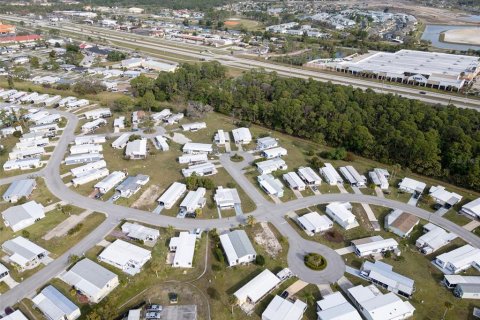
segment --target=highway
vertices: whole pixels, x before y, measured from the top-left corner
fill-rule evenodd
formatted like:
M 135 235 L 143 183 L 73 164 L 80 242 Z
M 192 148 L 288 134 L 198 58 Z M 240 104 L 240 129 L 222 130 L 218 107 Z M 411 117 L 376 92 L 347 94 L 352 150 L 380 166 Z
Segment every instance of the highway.
M 92 26 L 75 24 L 68 22 L 63 22 L 61 26 L 51 26 L 45 23 L 46 27 L 83 36 L 87 33 L 98 36 L 113 42 L 118 46 L 130 49 L 134 46 L 139 50 L 155 50 L 159 54 L 164 53 L 181 55 L 195 59 L 208 61 L 215 60 L 226 66 L 244 70 L 249 70 L 259 68 L 287 77 L 296 77 L 306 79 L 311 78 L 315 80 L 344 85 L 350 85 L 356 88 L 370 89 L 380 93 L 389 93 L 401 95 L 402 97 L 419 100 L 431 104 L 447 105 L 452 104 L 458 107 L 476 109 L 480 108 L 480 101 L 462 96 L 446 93 L 428 91 L 427 94 L 420 94 L 422 87 L 411 87 L 373 81 L 362 78 L 345 76 L 340 73 L 321 72 L 291 67 L 229 55 L 226 51 L 223 55 L 220 50 L 210 53 L 204 53 L 209 47 L 191 44 L 187 45 L 173 41 L 150 37 Z M 2 19 L 19 22 L 33 23 L 28 19 L 19 17 L 0 15 Z

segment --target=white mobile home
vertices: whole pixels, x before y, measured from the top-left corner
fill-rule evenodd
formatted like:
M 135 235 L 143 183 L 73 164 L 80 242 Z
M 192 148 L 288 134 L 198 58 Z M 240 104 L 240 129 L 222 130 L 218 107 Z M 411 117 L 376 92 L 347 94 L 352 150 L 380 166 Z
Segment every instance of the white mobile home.
M 164 118 L 163 117 L 163 122 L 169 125 L 172 125 L 179 122 L 180 120 L 184 118 L 184 114 L 182 113 L 177 113 L 175 114 L 171 114 L 168 116 Z
M 12 313 L 2 318 L 2 320 L 29 320 L 28 318 L 24 316 L 24 314 L 19 310 L 17 310 Z
M 262 150 L 264 150 L 273 148 L 278 147 L 278 140 L 272 137 L 262 137 L 264 138 L 259 138 L 257 139 L 257 143 L 256 150 L 264 151 Z
M 281 280 L 274 274 L 270 270 L 266 269 L 255 277 L 234 293 L 234 295 L 237 299 L 238 305 L 242 306 L 243 304 L 247 304 L 254 305 L 280 284 Z
M 49 112 L 44 110 L 39 110 L 41 111 L 32 112 L 25 115 L 24 114 L 24 118 L 28 120 L 28 121 L 35 122 L 49 115 Z M 35 110 L 37 109 L 32 109 Z
M 45 107 L 49 107 L 54 105 L 59 101 L 60 101 L 62 97 L 60 95 L 56 95 L 46 99 L 43 103 L 43 104 Z
M 21 236 L 6 241 L 2 244 L 2 248 L 4 252 L 8 254 L 8 261 L 18 266 L 21 271 L 34 268 L 45 258 L 49 255 L 48 251 L 25 238 Z
M 478 284 L 458 284 L 453 291 L 454 295 L 459 298 L 464 299 L 480 299 L 480 285 Z
M 155 136 L 154 141 L 157 148 L 162 151 L 167 151 L 169 150 L 169 146 L 165 137 L 158 135 L 160 136 Z
M 158 239 L 160 235 L 159 230 L 143 226 L 135 223 L 125 222 L 121 227 L 123 233 L 125 233 L 130 239 L 144 241 L 142 242 L 150 241 L 154 241 Z
M 125 148 L 128 142 L 131 135 L 130 133 L 124 133 L 118 137 L 111 145 L 113 148 L 117 149 L 121 149 Z
M 145 139 L 139 139 L 141 140 L 136 140 L 128 142 L 126 146 L 125 155 L 127 158 L 131 160 L 144 159 L 147 157 L 147 140 Z
M 83 124 L 81 128 L 82 132 L 86 133 L 93 132 L 102 126 L 106 125 L 107 123 L 108 122 L 104 119 L 96 119 L 92 121 L 84 124 Z
M 236 230 L 219 236 L 222 247 L 223 248 L 228 261 L 229 267 L 235 266 L 241 264 L 247 264 L 255 261 L 257 254 L 246 233 L 244 230 Z
M 103 250 L 98 257 L 99 260 L 115 267 L 130 275 L 134 275 L 140 272 L 143 265 L 151 259 L 151 252 L 145 249 L 120 239 L 117 239 Z
M 20 150 L 16 150 L 9 153 L 9 160 L 15 160 L 33 158 L 38 158 L 44 154 L 46 150 L 42 147 L 32 147 L 26 149 Z
M 102 145 L 96 144 L 84 144 L 80 145 L 75 145 L 71 146 L 70 150 L 70 154 L 72 155 L 90 153 L 100 153 L 104 150 L 103 149 Z
M 72 174 L 74 177 L 78 177 L 84 175 L 88 172 L 95 169 L 99 169 L 104 168 L 106 167 L 106 163 L 103 159 L 99 161 L 93 162 L 92 163 L 88 163 L 82 166 L 74 168 L 70 170 Z
M 431 223 L 429 223 L 423 226 L 424 234 L 416 240 L 416 246 L 420 249 L 423 254 L 429 254 L 434 252 L 449 243 L 457 237 L 457 235 L 453 233 L 450 233 L 439 227 Z
M 4 221 L 5 226 L 11 228 L 15 232 L 19 231 L 28 227 L 32 225 L 45 217 L 45 208 L 40 204 L 34 201 L 30 201 L 21 205 L 11 207 L 2 212 L 2 217 Z
M 346 166 L 338 168 L 340 171 L 345 178 L 350 184 L 351 185 L 355 187 L 365 187 L 366 185 L 366 177 L 359 174 L 357 170 L 352 166 Z
M 120 130 L 125 129 L 125 117 L 123 116 L 120 117 L 115 119 L 114 118 L 113 127 L 118 130 L 115 132 L 118 132 Z
M 75 97 L 66 97 L 62 99 L 58 102 L 58 106 L 60 107 L 64 107 L 69 103 L 77 100 L 77 98 Z
M 376 261 L 373 263 L 367 260 L 363 264 L 360 271 L 361 274 L 364 278 L 380 287 L 404 297 L 410 298 L 415 290 L 414 280 L 406 277 L 393 271 L 393 267 L 391 265 L 384 263 L 380 261 Z
M 201 163 L 208 162 L 208 158 L 207 154 L 203 153 L 199 153 L 201 154 L 185 154 L 179 157 L 178 160 L 180 164 L 196 164 Z
M 69 108 L 78 108 L 88 106 L 90 104 L 89 100 L 84 99 L 80 99 L 80 100 L 71 101 L 67 102 L 66 107 Z
M 252 141 L 252 137 L 251 133 L 249 129 L 244 127 L 242 128 L 233 129 L 232 132 L 235 144 L 248 144 Z
M 479 218 L 480 216 L 480 198 L 477 198 L 477 199 L 466 204 L 462 206 L 462 208 L 460 211 L 460 213 L 469 215 L 470 216 L 474 218 Z
M 30 133 L 36 133 L 47 134 L 47 133 L 54 136 L 55 134 L 59 129 L 58 125 L 54 123 L 50 124 L 46 124 L 33 126 L 29 127 Z
M 198 176 L 207 176 L 216 174 L 218 172 L 214 164 L 210 162 L 200 164 L 192 165 L 187 168 L 182 169 L 182 173 L 185 177 L 189 177 L 194 173 Z
M 354 214 L 351 213 L 352 208 L 351 204 L 347 202 L 342 203 L 338 202 L 334 202 L 326 205 L 326 214 L 342 227 L 347 230 L 358 226 L 359 225 Z
M 263 150 L 261 153 L 261 156 L 267 159 L 270 159 L 279 158 L 283 156 L 287 155 L 288 151 L 284 148 L 280 147 L 275 147 L 275 148 Z
M 317 301 L 317 312 L 318 320 L 362 320 L 362 319 L 358 312 L 345 298 L 340 292 L 336 292 L 326 295 L 322 296 L 323 300 Z
M 74 143 L 76 144 L 75 145 L 94 144 L 102 144 L 106 142 L 106 140 L 105 136 L 101 135 L 87 135 L 83 136 L 80 136 L 76 137 Z
M 195 122 L 197 123 L 193 123 L 183 124 L 182 127 L 183 131 L 188 131 L 193 132 L 197 131 L 201 129 L 207 128 L 207 126 L 205 122 Z
M 355 252 L 358 256 L 362 257 L 367 256 L 373 254 L 379 254 L 384 253 L 388 251 L 393 251 L 397 249 L 398 245 L 397 241 L 392 238 L 385 239 L 380 236 L 374 236 L 355 240 L 351 242 Z
M 40 167 L 41 163 L 40 158 L 30 158 L 28 159 L 23 159 L 9 160 L 4 163 L 3 167 L 4 171 L 15 170 L 28 170 Z
M 298 217 L 297 221 L 300 226 L 304 229 L 307 234 L 313 236 L 314 234 L 324 232 L 332 228 L 333 228 L 333 222 L 329 218 L 324 215 L 321 215 L 316 212 L 310 212 L 302 216 Z
M 172 267 L 187 268 L 193 268 L 193 259 L 195 250 L 196 240 L 196 235 L 186 232 L 180 232 L 179 237 L 172 237 L 169 244 L 169 248 L 170 252 L 175 253 L 173 258 Z
M 65 158 L 65 164 L 68 165 L 80 164 L 94 162 L 98 161 L 103 160 L 103 155 L 101 154 L 97 154 L 90 153 L 86 154 L 72 155 Z
M 81 313 L 79 308 L 72 302 L 55 288 L 51 285 L 45 287 L 41 292 L 32 299 L 34 306 L 38 309 L 44 314 L 47 319 L 58 320 L 74 320 L 80 317 Z
M 58 122 L 60 121 L 61 117 L 59 114 L 50 114 L 46 116 L 34 121 L 34 122 L 36 125 L 47 124 Z
M 80 185 L 82 185 L 105 177 L 109 175 L 109 171 L 106 167 L 101 169 L 94 169 L 89 171 L 83 175 L 76 177 L 71 180 L 73 185 L 76 187 Z
M 142 186 L 146 185 L 149 182 L 150 178 L 148 175 L 137 174 L 139 175 L 133 176 L 129 176 L 114 189 L 119 192 L 121 197 L 128 198 L 135 194 L 140 190 Z
M 440 255 L 435 258 L 434 263 L 442 269 L 445 274 L 457 274 L 472 267 L 473 267 L 480 271 L 480 249 L 472 247 L 473 246 L 467 244 L 461 247 Z
M 409 193 L 420 195 L 422 194 L 426 186 L 426 184 L 422 182 L 412 179 L 406 177 L 400 182 L 399 186 L 399 190 L 404 192 Z
M 230 208 L 234 208 L 241 205 L 241 201 L 237 190 L 233 188 L 224 188 L 221 186 L 219 186 L 216 191 L 214 198 L 215 203 L 216 203 L 218 208 L 223 209 Z
M 298 299 L 293 301 L 289 299 L 285 299 L 277 295 L 273 299 L 262 314 L 262 320 L 299 320 L 303 319 L 303 315 L 307 308 L 307 304 L 302 301 Z
M 197 190 L 193 191 L 189 191 L 186 196 L 183 200 L 180 205 L 180 210 L 186 213 L 192 213 L 199 209 L 203 208 L 205 206 L 206 202 L 205 193 L 206 195 L 206 189 L 200 186 Z
M 14 180 L 5 192 L 2 197 L 4 201 L 8 202 L 15 203 L 22 198 L 28 199 L 33 191 L 36 187 L 36 183 L 35 179 L 23 179 L 19 180 Z
M 308 167 L 299 167 L 298 172 L 299 177 L 304 181 L 306 185 L 313 186 L 317 186 L 321 185 L 321 179 L 320 177 L 312 168 Z
M 320 169 L 320 173 L 328 184 L 331 185 L 343 184 L 343 180 L 333 166 L 329 163 L 325 163 L 324 165 L 325 166 Z
M 413 230 L 415 226 L 419 223 L 420 219 L 413 215 L 397 209 L 394 210 L 385 217 L 385 229 L 388 230 L 401 237 L 408 237 Z
M 283 178 L 291 189 L 300 191 L 304 191 L 306 187 L 306 185 L 302 179 L 294 172 L 287 172 L 289 173 L 283 174 Z
M 257 181 L 258 181 L 260 186 L 267 194 L 275 196 L 280 198 L 284 196 L 284 191 L 283 189 L 284 187 L 280 180 L 275 178 L 270 174 L 264 174 L 257 177 Z
M 187 154 L 199 154 L 203 153 L 206 154 L 212 153 L 213 149 L 211 144 L 199 143 L 194 143 L 188 142 L 190 143 L 187 143 L 183 146 L 182 151 Z
M 268 174 L 270 174 L 275 171 L 280 170 L 284 170 L 288 169 L 288 167 L 286 163 L 283 159 L 277 158 L 276 159 L 272 159 L 256 163 L 257 169 L 261 175 Z
M 231 141 L 230 140 L 229 133 L 221 129 L 217 131 L 214 136 L 214 141 L 216 144 L 221 146 Z
M 163 120 L 171 115 L 171 110 L 169 109 L 163 109 L 162 111 L 155 113 L 151 114 L 151 116 L 152 120 L 158 123 L 159 121 L 163 121 Z
M 100 109 L 96 109 L 88 111 L 84 113 L 85 118 L 89 120 L 94 120 L 96 119 L 110 117 L 112 114 L 109 108 L 98 108 Z
M 437 204 L 439 204 L 448 209 L 449 209 L 461 201 L 463 197 L 462 196 L 458 194 L 453 192 L 449 192 L 442 186 L 433 186 L 429 189 L 429 193 L 431 197 L 435 200 Z
M 383 190 L 387 190 L 389 187 L 389 183 L 388 181 L 390 176 L 389 172 L 386 169 L 376 168 L 369 172 L 369 176 L 372 182 Z
M 111 190 L 112 189 L 118 184 L 125 179 L 126 175 L 124 172 L 120 171 L 114 171 L 107 176 L 102 180 L 99 182 L 95 184 L 94 188 L 98 190 L 100 193 L 104 194 Z
M 180 198 L 186 191 L 186 185 L 182 183 L 176 182 L 175 182 L 158 198 L 157 202 L 158 202 L 160 206 L 162 206 L 167 209 L 171 209 L 173 206 Z
M 14 151 L 19 150 L 23 150 L 35 147 L 44 147 L 48 145 L 49 143 L 49 138 L 40 138 L 42 139 L 32 140 L 33 141 L 20 142 L 16 143 L 15 148 L 14 146 Z

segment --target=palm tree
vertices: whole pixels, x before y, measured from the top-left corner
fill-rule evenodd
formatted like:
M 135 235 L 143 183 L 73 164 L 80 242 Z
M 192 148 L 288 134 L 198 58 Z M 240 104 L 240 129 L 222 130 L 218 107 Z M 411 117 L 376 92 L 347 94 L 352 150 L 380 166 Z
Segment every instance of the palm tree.
M 250 215 L 249 215 L 246 220 L 248 226 L 252 227 L 256 222 L 256 220 L 254 216 Z

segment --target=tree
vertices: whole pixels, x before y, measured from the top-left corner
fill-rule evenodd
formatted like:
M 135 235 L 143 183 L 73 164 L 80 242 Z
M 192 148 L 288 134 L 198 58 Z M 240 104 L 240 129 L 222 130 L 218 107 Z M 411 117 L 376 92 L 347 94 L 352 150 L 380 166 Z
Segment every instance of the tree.
M 33 68 L 38 68 L 40 67 L 39 58 L 35 56 L 31 56 L 29 59 L 30 66 Z
M 218 300 L 220 299 L 220 295 L 217 289 L 213 287 L 208 287 L 206 291 L 209 297 L 214 300 Z
M 256 257 L 255 264 L 259 266 L 264 266 L 265 264 L 265 260 L 264 256 L 260 255 L 257 255 Z
M 163 266 L 163 264 L 157 259 L 152 259 L 150 262 L 150 269 L 155 272 L 157 278 L 159 278 L 158 272 L 162 270 Z
M 246 221 L 248 226 L 252 227 L 256 224 L 256 220 L 254 216 L 252 215 L 248 215 Z
M 157 104 L 156 100 L 155 102 L 155 97 L 153 93 L 150 90 L 146 92 L 144 96 L 140 98 L 139 103 L 140 108 L 143 110 L 151 112 L 152 108 L 156 108 L 155 107 Z
M 13 68 L 13 72 L 12 72 L 15 78 L 22 79 L 27 79 L 30 77 L 30 73 L 28 69 L 24 67 L 20 66 L 17 66 Z
M 97 94 L 101 92 L 106 90 L 106 88 L 99 80 L 90 78 L 86 78 L 88 79 L 83 79 L 76 82 L 73 87 L 73 91 L 81 95 L 92 94 Z
M 122 96 L 114 100 L 112 104 L 112 108 L 114 112 L 120 112 L 124 113 L 127 112 L 131 112 L 133 109 L 133 102 L 131 98 L 127 96 L 123 95 Z
M 141 75 L 131 80 L 130 83 L 132 90 L 133 95 L 137 97 L 143 97 L 146 93 L 148 91 L 152 91 L 154 86 L 154 82 L 153 79 L 147 77 L 143 74 L 141 74 Z
M 69 204 L 67 204 L 61 207 L 61 211 L 65 214 L 70 216 L 71 215 L 73 210 L 73 206 Z
M 120 51 L 114 50 L 109 52 L 106 59 L 109 61 L 113 62 L 117 62 L 125 59 L 126 58 L 126 54 Z
M 68 262 L 69 264 L 73 264 L 79 261 L 80 259 L 80 257 L 79 256 L 74 254 L 70 254 L 68 258 Z
M 14 88 L 14 81 L 13 77 L 9 75 L 7 78 L 7 82 L 8 86 L 10 89 Z

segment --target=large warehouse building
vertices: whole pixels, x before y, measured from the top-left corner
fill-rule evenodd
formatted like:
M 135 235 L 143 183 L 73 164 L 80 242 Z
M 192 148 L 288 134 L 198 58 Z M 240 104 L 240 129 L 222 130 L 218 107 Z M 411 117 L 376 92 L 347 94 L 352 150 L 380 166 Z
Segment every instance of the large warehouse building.
M 366 77 L 421 86 L 445 90 L 458 91 L 465 85 L 476 77 L 480 71 L 480 62 L 478 57 L 462 55 L 457 55 L 434 52 L 428 52 L 408 50 L 401 50 L 394 53 L 382 52 L 378 52 L 356 61 L 328 62 L 324 61 L 316 66 L 331 69 L 341 72 Z M 311 66 L 315 65 L 315 61 L 311 61 L 306 65 Z

